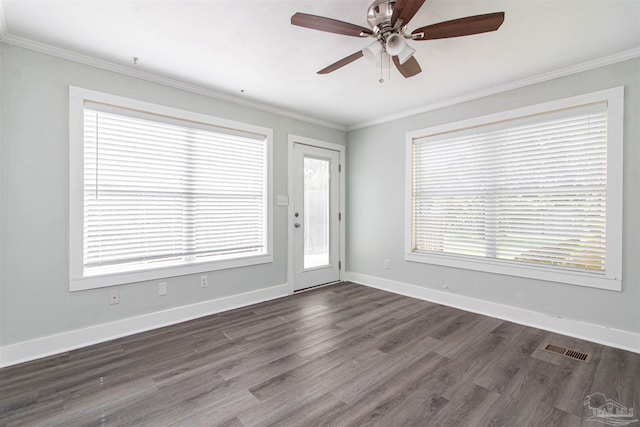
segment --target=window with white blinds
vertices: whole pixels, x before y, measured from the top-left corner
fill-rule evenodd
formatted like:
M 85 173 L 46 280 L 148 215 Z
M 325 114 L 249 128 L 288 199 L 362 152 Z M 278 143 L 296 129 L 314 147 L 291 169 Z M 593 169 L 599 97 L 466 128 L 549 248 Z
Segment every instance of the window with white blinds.
M 413 133 L 410 139 L 410 236 L 409 259 L 434 261 L 448 259 L 444 264 L 475 268 L 483 264 L 490 267 L 480 269 L 577 284 L 617 289 L 620 281 L 620 258 L 611 246 L 620 245 L 621 206 L 614 207 L 620 200 L 620 188 L 612 188 L 612 184 L 621 186 L 621 178 L 608 179 L 621 171 L 622 165 L 615 162 L 622 147 L 609 147 L 619 143 L 613 139 L 610 104 L 607 98 L 588 103 L 561 107 L 550 105 L 509 115 L 487 117 L 480 121 L 463 123 L 431 132 Z
M 215 118 L 194 117 L 194 113 L 171 109 L 168 115 L 165 107 L 155 111 L 152 104 L 141 110 L 139 105 L 128 106 L 126 101 L 115 105 L 85 98 L 82 103 L 82 230 L 81 270 L 74 273 L 78 288 L 104 286 L 148 278 L 165 277 L 268 261 L 263 257 L 270 257 L 269 214 L 269 132 L 238 123 L 219 125 Z

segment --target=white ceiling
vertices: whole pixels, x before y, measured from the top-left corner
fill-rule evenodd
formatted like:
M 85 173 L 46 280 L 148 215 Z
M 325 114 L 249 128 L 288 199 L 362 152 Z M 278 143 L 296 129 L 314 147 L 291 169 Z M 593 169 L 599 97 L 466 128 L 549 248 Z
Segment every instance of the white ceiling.
M 371 0 L 301 0 L 117 1 L 59 1 L 1 0 L 0 6 L 6 26 L 5 41 L 26 39 L 156 74 L 350 128 L 368 122 L 491 89 L 495 87 L 623 52 L 636 51 L 640 48 L 640 0 L 428 0 L 407 27 L 409 32 L 420 26 L 471 15 L 502 11 L 506 14 L 504 25 L 495 32 L 453 39 L 411 42 L 424 72 L 406 80 L 394 69 L 383 74 L 384 84 L 379 84 L 380 69 L 362 59 L 327 75 L 317 75 L 316 71 L 363 48 L 373 40 L 343 36 L 292 26 L 289 19 L 296 11 L 334 18 L 367 27 L 366 12 Z M 140 58 L 134 67 L 132 57 Z

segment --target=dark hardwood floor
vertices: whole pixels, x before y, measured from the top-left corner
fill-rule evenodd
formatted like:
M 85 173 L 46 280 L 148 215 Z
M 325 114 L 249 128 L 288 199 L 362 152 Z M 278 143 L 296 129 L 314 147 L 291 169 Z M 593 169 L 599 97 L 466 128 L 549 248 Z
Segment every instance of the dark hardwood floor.
M 593 412 L 584 403 L 587 396 L 597 392 L 640 413 L 640 355 L 362 286 L 344 283 L 167 327 L 0 370 L 0 425 L 95 426 L 261 426 L 272 425 L 295 426 L 597 426 L 603 424 L 586 420 Z M 541 350 L 541 344 L 548 342 L 593 355 L 589 364 Z

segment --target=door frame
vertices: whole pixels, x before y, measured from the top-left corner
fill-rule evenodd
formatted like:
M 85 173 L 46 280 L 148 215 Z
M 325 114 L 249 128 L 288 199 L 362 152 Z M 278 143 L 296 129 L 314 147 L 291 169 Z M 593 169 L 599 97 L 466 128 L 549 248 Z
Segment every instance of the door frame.
M 341 219 L 339 222 L 339 237 L 340 241 L 339 246 L 340 253 L 339 258 L 341 265 L 339 269 L 339 280 L 343 280 L 345 269 L 345 225 L 346 221 L 345 206 L 346 199 L 345 194 L 346 187 L 345 180 L 346 147 L 342 145 L 296 135 L 288 134 L 288 167 L 287 190 L 289 201 L 288 205 L 287 226 L 288 245 L 287 276 L 288 295 L 294 294 L 294 235 L 293 231 L 294 217 L 294 206 L 293 202 L 294 192 L 294 144 L 301 144 L 319 148 L 332 150 L 339 153 L 339 163 L 340 167 L 339 178 L 339 185 L 340 193 L 338 210 L 341 214 Z

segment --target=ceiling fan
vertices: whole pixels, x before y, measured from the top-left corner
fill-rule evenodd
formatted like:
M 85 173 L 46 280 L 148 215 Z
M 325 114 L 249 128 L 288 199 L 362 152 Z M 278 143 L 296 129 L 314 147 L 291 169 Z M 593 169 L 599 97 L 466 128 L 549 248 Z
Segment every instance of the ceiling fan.
M 408 24 L 426 0 L 375 0 L 368 9 L 367 19 L 370 29 L 353 24 L 329 18 L 297 12 L 291 18 L 291 24 L 299 26 L 332 33 L 356 37 L 375 37 L 376 41 L 362 49 L 340 60 L 317 72 L 319 74 L 328 74 L 364 56 L 367 60 L 379 64 L 384 60 L 385 55 L 389 55 L 399 72 L 406 78 L 414 76 L 422 71 L 417 61 L 413 56 L 416 51 L 406 43 L 405 39 L 419 41 L 457 37 L 495 31 L 500 27 L 504 20 L 504 12 L 499 12 L 466 17 L 438 23 L 418 28 L 410 33 L 406 33 Z

